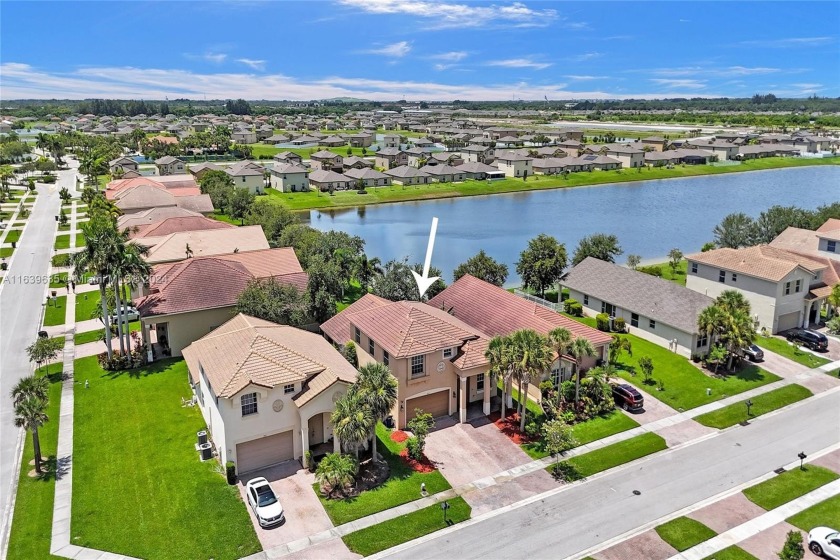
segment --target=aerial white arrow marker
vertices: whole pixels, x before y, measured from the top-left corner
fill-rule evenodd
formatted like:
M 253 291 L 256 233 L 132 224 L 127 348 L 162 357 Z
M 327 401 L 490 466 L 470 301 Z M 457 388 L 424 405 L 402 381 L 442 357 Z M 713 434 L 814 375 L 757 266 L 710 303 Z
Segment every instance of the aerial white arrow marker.
M 422 276 L 413 270 L 411 271 L 417 283 L 419 291 L 421 297 L 435 281 L 441 277 L 428 277 L 438 221 L 438 217 L 433 217 L 427 249 L 424 263 Z

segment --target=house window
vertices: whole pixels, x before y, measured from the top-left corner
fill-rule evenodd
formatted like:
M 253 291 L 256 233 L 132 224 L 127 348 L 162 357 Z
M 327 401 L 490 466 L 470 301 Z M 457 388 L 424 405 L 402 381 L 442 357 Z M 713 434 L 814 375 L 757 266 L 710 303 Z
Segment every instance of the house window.
M 698 264 L 696 263 L 691 263 L 691 273 L 696 274 L 698 271 Z
M 295 389 L 295 385 L 293 382 L 292 384 L 288 384 L 284 385 L 284 394 L 294 393 Z
M 588 306 L 589 304 L 589 297 L 588 295 L 584 295 L 583 302 L 584 305 Z
M 369 338 L 368 347 L 368 353 L 373 357 L 374 355 L 375 345 L 373 340 Z
M 826 250 L 829 252 L 836 252 L 836 241 L 830 240 L 828 241 L 827 242 L 827 246 Z
M 639 321 L 639 315 L 635 313 L 631 313 L 631 326 L 634 327 L 638 327 Z
M 257 398 L 257 393 L 250 393 L 240 396 L 242 416 L 246 416 L 249 415 L 258 413 Z
M 737 282 L 737 275 L 736 273 L 732 273 L 731 277 L 732 283 Z
M 421 377 L 425 375 L 425 355 L 419 355 L 411 357 L 411 378 Z
M 244 183 L 246 181 L 246 177 L 244 176 L 242 176 L 242 182 Z
M 387 366 L 389 365 L 389 363 L 390 357 L 388 352 L 383 350 L 383 364 Z
M 795 292 L 798 293 L 801 291 L 801 287 L 802 283 L 801 279 L 797 279 L 795 282 Z
M 601 303 L 601 313 L 605 313 L 606 311 L 606 304 L 603 300 Z
M 485 378 L 485 373 L 481 373 L 477 375 L 476 380 L 476 391 L 479 392 L 483 392 L 484 388 Z
M 721 270 L 719 272 L 719 282 L 725 283 L 725 271 Z
M 784 286 L 784 295 L 790 295 L 791 291 L 791 282 L 786 282 Z
M 452 348 L 447 348 L 443 350 L 443 358 L 451 358 L 453 354 L 453 352 Z
M 704 334 L 700 336 L 699 335 L 697 341 L 696 346 L 698 349 L 704 347 L 708 344 L 708 339 L 707 335 Z
M 357 344 L 360 344 L 361 338 L 361 333 L 359 328 L 358 327 L 354 327 L 354 339 Z
M 656 321 L 652 319 L 650 319 L 649 322 L 649 328 L 654 329 L 656 328 Z

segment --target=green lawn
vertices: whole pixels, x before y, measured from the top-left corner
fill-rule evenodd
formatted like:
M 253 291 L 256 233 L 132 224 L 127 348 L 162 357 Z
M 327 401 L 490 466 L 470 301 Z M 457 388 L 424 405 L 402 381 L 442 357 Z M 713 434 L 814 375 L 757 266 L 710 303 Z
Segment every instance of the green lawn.
M 332 522 L 337 526 L 420 498 L 420 485 L 425 482 L 427 491 L 432 495 L 452 487 L 439 471 L 428 473 L 417 473 L 407 466 L 398 455 L 406 443 L 397 443 L 390 439 L 390 432 L 380 423 L 377 427 L 378 451 L 389 464 L 391 470 L 389 479 L 377 488 L 364 492 L 358 496 L 341 500 L 329 500 L 321 496 L 316 483 L 313 487 Z
M 255 553 L 261 549 L 248 514 L 236 488 L 227 484 L 216 461 L 200 462 L 194 449 L 195 433 L 206 427 L 200 412 L 196 407 L 181 407 L 181 398 L 190 396 L 186 366 L 182 360 L 167 360 L 133 371 L 105 372 L 98 366 L 96 356 L 75 360 L 75 376 L 80 381 L 75 390 L 73 499 L 71 537 L 73 544 L 141 558 L 194 558 L 235 559 Z M 85 388 L 81 380 L 90 380 L 90 388 Z
M 661 278 L 671 281 L 679 285 L 685 286 L 686 282 L 687 268 L 687 261 L 683 259 L 679 264 L 675 272 L 668 262 L 652 264 L 647 266 L 658 268 L 661 272 Z
M 840 527 L 840 495 L 836 495 L 805 510 L 787 519 L 787 522 L 807 532 L 818 526 L 824 526 L 836 528 Z
M 809 165 L 837 165 L 840 157 L 819 159 L 791 158 L 766 158 L 747 161 L 739 165 L 725 166 L 678 166 L 673 169 L 659 168 L 643 168 L 639 171 L 622 170 L 573 173 L 567 177 L 535 175 L 524 181 L 520 179 L 508 179 L 490 182 L 469 180 L 462 183 L 436 183 L 425 185 L 380 187 L 368 189 L 366 195 L 359 195 L 354 191 L 335 192 L 333 196 L 315 191 L 300 193 L 286 193 L 278 199 L 292 210 L 354 206 L 391 202 L 482 195 L 509 192 L 516 192 L 635 181 L 696 176 Z M 308 157 L 308 149 L 304 149 L 304 157 Z M 345 154 L 337 148 L 339 154 Z
M 791 384 L 751 398 L 753 404 L 750 409 L 750 418 L 761 415 L 813 396 L 812 392 L 806 388 L 795 384 Z M 695 421 L 710 427 L 722 429 L 732 426 L 748 419 L 745 401 L 741 401 L 696 417 Z
M 717 533 L 703 524 L 693 519 L 683 516 L 672 520 L 655 528 L 655 530 L 664 541 L 679 551 L 684 551 L 717 535 Z
M 526 403 L 528 414 L 531 418 L 544 416 L 544 412 L 539 404 L 529 398 Z M 512 396 L 514 409 L 518 408 L 518 403 L 520 402 L 519 393 L 516 382 L 514 381 L 511 392 Z M 502 381 L 500 378 L 497 385 L 500 390 L 502 387 Z M 506 413 L 510 413 L 510 411 L 506 411 Z
M 54 245 L 54 249 L 58 250 L 71 248 L 70 247 L 71 234 L 65 235 L 60 235 L 56 237 Z
M 743 494 L 752 502 L 768 511 L 776 508 L 835 480 L 840 477 L 836 472 L 816 465 L 807 465 L 804 470 L 797 468 L 786 472 L 744 490 Z
M 49 555 L 52 527 L 52 516 L 55 488 L 55 477 L 48 475 L 41 478 L 32 478 L 27 475 L 32 468 L 29 464 L 33 456 L 31 435 L 27 433 L 21 464 L 15 508 L 9 541 L 8 560 L 54 559 L 60 557 Z M 54 474 L 58 434 L 61 391 L 61 383 L 58 375 L 52 375 L 47 413 L 49 421 L 39 429 L 39 436 L 42 456 L 49 459 L 47 465 Z
M 733 545 L 707 557 L 703 560 L 760 560 L 737 546 Z
M 577 479 L 584 478 L 668 448 L 665 440 L 656 434 L 650 432 L 629 439 L 606 446 L 600 449 L 583 454 L 566 460 L 559 463 L 570 479 Z M 551 472 L 553 465 L 546 468 Z
M 12 229 L 7 231 L 8 232 L 4 241 L 6 243 L 10 243 L 19 241 L 21 234 L 23 230 L 21 229 Z
M 344 297 L 339 300 L 336 304 L 337 312 L 340 312 L 363 296 L 364 293 L 357 279 L 352 279 L 350 282 L 350 287 L 345 290 Z
M 5 248 L 0 248 L 0 258 L 6 258 L 11 257 L 15 250 L 14 248 L 8 247 L 3 247 Z
M 633 335 L 620 335 L 631 340 L 633 356 L 623 353 L 618 361 L 616 371 L 619 376 L 676 409 L 687 410 L 779 380 L 778 376 L 765 371 L 754 365 L 747 364 L 739 371 L 733 374 L 721 377 L 714 377 L 705 373 L 692 364 L 689 360 L 657 345 Z M 648 356 L 653 360 L 654 368 L 652 377 L 656 380 L 664 381 L 665 391 L 656 391 L 656 386 L 644 384 L 638 359 L 643 356 Z M 711 388 L 711 395 L 706 394 L 706 388 Z
M 82 247 L 85 245 L 86 239 L 84 234 L 80 230 L 76 235 L 75 243 L 75 247 Z
M 77 345 L 100 341 L 103 340 L 104 334 L 104 328 L 102 329 L 94 330 L 75 334 L 74 339 L 74 343 Z M 138 321 L 128 323 L 131 332 L 140 330 L 140 322 Z
M 342 539 L 351 551 L 364 556 L 368 556 L 466 520 L 470 518 L 471 508 L 460 496 L 448 501 L 450 507 L 447 511 L 447 523 L 443 518 L 443 512 L 439 503 L 417 511 L 346 535 Z
M 322 150 L 327 150 L 347 158 L 347 146 L 339 147 L 294 148 L 278 148 L 268 144 L 257 143 L 255 144 L 248 144 L 252 150 L 252 157 L 258 160 L 260 156 L 272 158 L 275 154 L 286 151 L 295 153 L 299 155 L 304 159 L 308 159 L 310 154 Z M 353 155 L 363 157 L 362 148 L 351 148 Z M 369 147 L 366 151 L 368 157 L 373 157 L 375 153 Z
M 639 426 L 637 422 L 618 410 L 577 424 L 573 428 L 574 436 L 580 446 Z M 522 448 L 531 458 L 540 459 L 549 455 L 543 448 L 542 442 L 522 444 Z
M 757 345 L 810 368 L 815 368 L 830 362 L 830 360 L 814 355 L 807 351 L 799 349 L 792 345 L 782 338 L 771 336 L 767 337 L 759 335 L 754 339 Z
M 75 322 L 83 321 L 99 317 L 96 313 L 99 309 L 101 302 L 100 296 L 98 291 L 93 291 L 80 294 L 77 294 L 75 302 Z
M 46 306 L 44 317 L 44 326 L 51 326 L 62 325 L 65 323 L 66 305 L 66 296 L 59 296 L 54 299 L 50 299 L 49 303 Z

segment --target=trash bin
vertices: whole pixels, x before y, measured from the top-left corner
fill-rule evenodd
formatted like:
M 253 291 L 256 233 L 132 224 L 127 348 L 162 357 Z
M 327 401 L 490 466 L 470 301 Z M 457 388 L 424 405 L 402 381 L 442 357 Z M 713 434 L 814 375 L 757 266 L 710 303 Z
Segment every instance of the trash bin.
M 394 423 L 393 417 L 389 415 L 385 420 L 384 425 L 389 429 L 393 429 L 395 424 Z

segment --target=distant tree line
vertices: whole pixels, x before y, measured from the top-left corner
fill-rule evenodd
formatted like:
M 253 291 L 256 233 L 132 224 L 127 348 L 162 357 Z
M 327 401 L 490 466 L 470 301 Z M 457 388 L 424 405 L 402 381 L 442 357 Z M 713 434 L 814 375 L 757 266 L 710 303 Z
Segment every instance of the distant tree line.
M 840 202 L 820 206 L 815 210 L 809 210 L 793 206 L 784 206 L 776 205 L 760 213 L 757 218 L 753 218 L 742 212 L 729 214 L 714 228 L 714 243 L 703 247 L 707 249 L 717 247 L 738 248 L 770 243 L 774 239 L 788 227 L 815 230 L 830 218 L 840 219 Z

